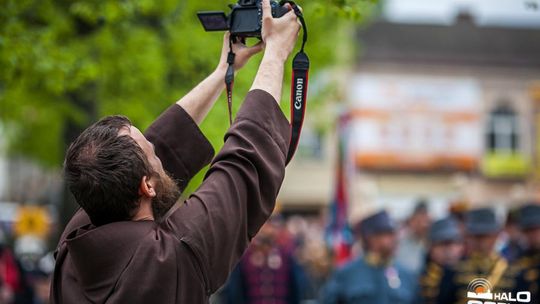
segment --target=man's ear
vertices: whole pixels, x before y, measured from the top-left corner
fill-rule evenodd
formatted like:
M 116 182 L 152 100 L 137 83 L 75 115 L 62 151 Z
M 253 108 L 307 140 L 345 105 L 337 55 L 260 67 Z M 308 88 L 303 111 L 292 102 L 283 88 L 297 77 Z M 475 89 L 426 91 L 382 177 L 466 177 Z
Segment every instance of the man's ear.
M 153 181 L 146 176 L 143 176 L 140 183 L 139 190 L 139 195 L 145 196 L 151 198 L 156 196 L 156 193 Z

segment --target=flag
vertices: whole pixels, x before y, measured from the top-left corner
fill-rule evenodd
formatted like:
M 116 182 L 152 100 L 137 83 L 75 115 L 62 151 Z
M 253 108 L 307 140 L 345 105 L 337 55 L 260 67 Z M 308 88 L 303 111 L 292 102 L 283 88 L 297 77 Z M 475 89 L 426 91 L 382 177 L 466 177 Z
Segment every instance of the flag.
M 354 239 L 348 220 L 348 207 L 349 203 L 348 182 L 348 177 L 351 170 L 349 170 L 351 161 L 349 155 L 349 133 L 348 129 L 349 115 L 343 115 L 339 117 L 338 126 L 338 150 L 336 162 L 336 173 L 334 197 L 329 207 L 329 221 L 326 227 L 325 236 L 327 245 L 333 253 L 335 265 L 341 265 L 349 260 L 351 256 L 351 250 Z

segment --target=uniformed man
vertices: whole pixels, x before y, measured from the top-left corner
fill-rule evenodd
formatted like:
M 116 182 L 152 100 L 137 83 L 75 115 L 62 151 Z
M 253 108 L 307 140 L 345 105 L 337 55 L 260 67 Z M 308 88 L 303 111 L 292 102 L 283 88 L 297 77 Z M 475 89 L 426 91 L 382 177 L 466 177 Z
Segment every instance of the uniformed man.
M 430 228 L 428 236 L 429 247 L 424 269 L 419 279 L 420 291 L 420 299 L 416 302 L 427 304 L 436 303 L 437 298 L 442 277 L 445 268 L 453 266 L 461 259 L 464 250 L 463 239 L 457 221 L 452 217 L 448 217 L 439 220 L 433 223 Z
M 481 208 L 467 212 L 465 219 L 465 235 L 466 256 L 453 267 L 446 269 L 441 282 L 439 295 L 436 302 L 442 304 L 467 303 L 468 284 L 475 279 L 480 278 L 487 279 L 491 284 L 492 288 L 491 292 L 507 292 L 512 290 L 514 286 L 514 280 L 512 276 L 518 274 L 511 271 L 508 267 L 508 262 L 495 251 L 495 245 L 502 226 L 497 220 L 494 210 L 490 208 Z
M 520 228 L 519 221 L 519 217 L 521 210 L 520 208 L 511 208 L 508 213 L 504 229 L 505 238 L 504 243 L 500 251 L 502 256 L 506 258 L 511 264 L 513 263 L 523 255 L 526 245 L 524 234 Z
M 396 227 L 386 211 L 381 211 L 362 220 L 356 230 L 360 235 L 365 254 L 361 257 L 351 262 L 335 272 L 323 289 L 322 303 L 333 304 L 373 303 L 380 304 L 412 304 L 417 290 L 417 278 L 393 261 L 396 249 Z
M 521 271 L 516 280 L 516 285 L 515 292 L 526 291 L 531 292 L 531 303 L 540 303 L 540 294 L 539 290 L 540 286 L 540 205 L 536 204 L 530 204 L 525 206 L 521 209 L 519 222 L 520 226 L 524 233 L 527 241 L 527 249 L 518 261 L 518 266 L 520 267 Z
M 431 222 L 426 200 L 421 200 L 417 202 L 412 213 L 407 220 L 403 229 L 399 237 L 399 244 L 396 255 L 396 262 L 415 274 L 419 275 L 423 268 L 426 254 L 428 234 Z
M 261 304 L 265 303 L 280 304 L 299 304 L 305 297 L 310 286 L 306 273 L 294 256 L 291 244 L 281 244 L 279 239 L 283 237 L 282 227 L 276 217 L 263 225 L 228 280 L 222 295 L 224 304 Z

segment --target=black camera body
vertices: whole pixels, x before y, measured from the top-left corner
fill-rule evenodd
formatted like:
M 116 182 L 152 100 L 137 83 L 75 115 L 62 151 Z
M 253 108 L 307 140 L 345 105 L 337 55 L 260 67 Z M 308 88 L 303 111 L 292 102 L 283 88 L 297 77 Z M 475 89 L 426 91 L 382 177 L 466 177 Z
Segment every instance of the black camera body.
M 262 22 L 262 17 L 263 13 L 262 8 L 262 0 L 238 0 L 238 3 L 230 5 L 231 11 L 228 16 L 224 13 L 226 12 L 216 11 L 199 12 L 197 15 L 203 26 L 206 31 L 230 31 L 231 35 L 241 38 L 245 38 L 254 37 L 261 38 Z M 286 14 L 289 10 L 288 8 L 280 4 L 274 0 L 270 0 L 272 15 L 274 18 L 278 18 Z

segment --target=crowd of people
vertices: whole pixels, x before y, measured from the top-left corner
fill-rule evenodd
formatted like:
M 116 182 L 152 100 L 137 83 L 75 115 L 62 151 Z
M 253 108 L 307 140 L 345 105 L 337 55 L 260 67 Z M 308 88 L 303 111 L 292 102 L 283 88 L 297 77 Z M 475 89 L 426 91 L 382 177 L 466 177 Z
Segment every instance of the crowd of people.
M 319 217 L 294 215 L 290 216 L 274 215 L 261 229 L 223 287 L 212 298 L 213 303 L 233 304 L 268 303 L 390 303 L 447 304 L 462 303 L 466 298 L 470 282 L 478 278 L 486 278 L 491 285 L 493 293 L 502 292 L 516 294 L 523 291 L 531 292 L 531 303 L 539 303 L 540 269 L 540 205 L 530 204 L 509 211 L 505 222 L 498 220 L 496 211 L 492 208 L 451 211 L 449 216 L 434 221 L 430 216 L 427 203 L 419 202 L 405 221 L 398 224 L 384 209 L 363 219 L 352 228 L 358 241 L 348 263 L 337 266 L 324 238 L 325 220 Z M 9 245 L 6 237 L 3 233 L 0 237 L 0 304 L 23 303 L 41 304 L 48 302 L 51 267 L 42 266 L 44 259 L 36 261 L 31 269 L 23 264 Z
M 211 300 L 215 303 L 379 303 L 451 304 L 466 302 L 471 282 L 479 278 L 486 279 L 490 285 L 491 290 L 472 290 L 476 292 L 504 293 L 515 297 L 518 292 L 530 292 L 530 303 L 539 303 L 540 269 L 540 205 L 531 204 L 509 211 L 505 221 L 500 220 L 501 214 L 491 207 L 449 210 L 449 216 L 439 219 L 431 219 L 427 202 L 419 202 L 407 219 L 399 224 L 384 209 L 364 218 L 352 228 L 358 242 L 349 263 L 337 266 L 324 239 L 324 221 L 317 218 L 274 216 L 260 231 L 225 285 Z

